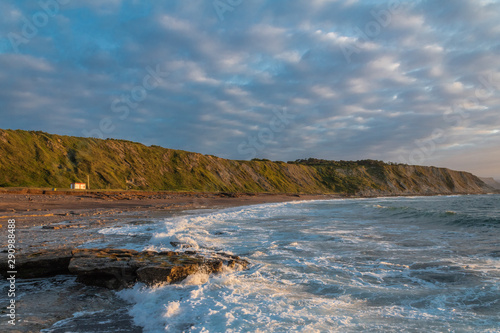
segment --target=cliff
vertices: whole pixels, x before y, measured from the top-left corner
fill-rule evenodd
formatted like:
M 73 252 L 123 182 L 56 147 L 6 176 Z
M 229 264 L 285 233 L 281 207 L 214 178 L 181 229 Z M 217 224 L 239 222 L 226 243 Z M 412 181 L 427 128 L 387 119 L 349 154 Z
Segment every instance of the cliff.
M 490 177 L 487 178 L 479 177 L 484 183 L 491 187 L 495 189 L 500 190 L 500 182 L 496 181 L 494 178 Z
M 309 159 L 292 162 L 273 162 L 266 160 L 239 161 L 220 158 L 213 156 L 140 144 L 128 141 L 111 139 L 106 140 L 55 135 L 39 132 L 16 130 L 0 130 L 0 187 L 45 187 L 68 188 L 71 182 L 85 182 L 89 174 L 91 189 L 124 189 L 186 191 L 260 192 L 281 193 L 338 193 L 362 195 L 386 195 L 479 193 L 492 192 L 491 188 L 477 177 L 467 172 L 454 171 L 444 168 L 390 164 L 369 160 L 353 162 L 340 162 Z

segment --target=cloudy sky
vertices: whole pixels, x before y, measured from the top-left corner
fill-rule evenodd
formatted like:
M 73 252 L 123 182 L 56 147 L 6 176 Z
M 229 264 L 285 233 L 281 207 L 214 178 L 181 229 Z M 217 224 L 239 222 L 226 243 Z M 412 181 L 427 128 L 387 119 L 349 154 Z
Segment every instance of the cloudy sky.
M 0 128 L 37 130 L 66 135 L 118 138 L 235 159 L 266 158 L 285 161 L 308 157 L 341 160 L 374 159 L 415 164 L 441 166 L 473 172 L 478 175 L 500 177 L 500 2 L 491 0 L 400 1 L 338 0 L 214 0 L 141 1 L 137 0 L 52 0 L 32 1 L 7 0 L 0 3 L 0 120 Z

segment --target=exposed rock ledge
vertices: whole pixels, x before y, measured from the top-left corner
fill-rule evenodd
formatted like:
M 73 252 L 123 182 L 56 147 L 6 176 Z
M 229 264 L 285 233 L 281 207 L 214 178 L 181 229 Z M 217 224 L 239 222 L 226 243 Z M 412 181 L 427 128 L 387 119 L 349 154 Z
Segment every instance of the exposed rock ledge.
M 170 251 L 164 252 L 145 251 L 139 252 L 134 250 L 120 249 L 110 249 L 68 249 L 44 250 L 18 256 L 16 262 L 17 278 L 31 278 L 46 277 L 61 274 L 68 274 L 77 275 L 77 281 L 90 285 L 95 285 L 117 290 L 132 286 L 136 282 L 142 282 L 151 285 L 163 282 L 171 283 L 180 281 L 193 274 L 201 272 L 210 274 L 220 272 L 226 267 L 244 269 L 248 266 L 248 262 L 238 257 L 222 253 L 215 253 L 209 259 L 193 251 L 179 252 Z M 6 264 L 8 260 L 2 260 L 0 264 L 0 272 L 5 275 L 8 270 Z

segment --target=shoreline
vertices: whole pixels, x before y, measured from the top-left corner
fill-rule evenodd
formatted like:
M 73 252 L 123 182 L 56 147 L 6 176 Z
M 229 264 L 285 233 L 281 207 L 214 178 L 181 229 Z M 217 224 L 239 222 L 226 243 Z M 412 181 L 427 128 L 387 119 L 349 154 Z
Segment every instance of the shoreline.
M 134 225 L 151 222 L 152 220 L 192 214 L 199 209 L 219 209 L 277 202 L 334 199 L 343 197 L 338 195 L 248 194 L 216 193 L 155 193 L 105 192 L 61 194 L 54 195 L 50 190 L 44 194 L 20 193 L 6 193 L 0 190 L 0 230 L 7 231 L 7 220 L 14 218 L 16 222 L 17 255 L 22 256 L 36 251 L 57 250 L 85 247 L 89 244 L 105 244 L 109 249 L 129 248 L 131 244 L 127 242 L 127 236 L 115 238 L 95 231 L 106 227 Z M 132 317 L 129 313 L 132 305 L 121 298 L 113 291 L 103 287 L 89 286 L 76 282 L 76 277 L 65 275 L 59 275 L 52 277 L 29 279 L 18 279 L 18 289 L 32 291 L 17 299 L 22 306 L 19 310 L 19 321 L 15 328 L 32 332 L 53 328 L 57 331 L 87 328 L 94 330 L 98 327 L 104 331 L 142 332 L 142 328 L 135 325 Z M 3 248 L 7 249 L 7 237 L 2 237 L 1 243 Z M 45 306 L 42 311 L 39 307 L 38 299 L 44 299 Z M 1 322 L 0 329 L 11 329 L 5 322 Z M 39 289 L 35 287 L 41 284 L 46 287 Z M 139 236 L 132 241 L 140 241 Z M 53 327 L 58 322 L 61 327 Z M 64 294 L 64 300 L 58 296 Z M 100 322 L 96 324 L 96 315 Z
M 114 238 L 95 231 L 101 228 L 149 223 L 153 220 L 195 213 L 199 209 L 218 209 L 276 202 L 334 199 L 343 197 L 338 195 L 250 194 L 216 193 L 168 193 L 164 192 L 133 193 L 124 191 L 110 192 L 72 193 L 68 195 L 60 192 L 55 195 L 51 190 L 43 194 L 5 192 L 0 190 L 0 230 L 6 231 L 9 218 L 16 220 L 16 251 L 19 256 L 37 251 L 54 250 L 64 250 L 83 247 L 89 244 L 105 244 L 109 248 L 130 248 L 125 236 Z M 76 276 L 58 275 L 53 277 L 30 279 L 18 279 L 18 288 L 32 291 L 17 299 L 22 306 L 19 310 L 19 321 L 16 328 L 32 332 L 53 328 L 56 323 L 62 324 L 54 331 L 79 329 L 83 327 L 93 330 L 98 326 L 105 331 L 142 332 L 142 328 L 135 325 L 129 311 L 132 305 L 121 298 L 113 291 L 103 287 L 89 286 L 76 282 Z M 42 311 L 39 307 L 38 299 L 44 299 L 46 305 Z M 1 243 L 3 248 L 7 249 L 7 237 L 2 237 Z M 1 322 L 0 329 L 11 329 L 5 322 Z M 38 284 L 43 284 L 46 288 L 36 289 Z M 96 315 L 102 323 L 95 323 Z M 65 295 L 64 299 L 59 298 L 60 293 Z
M 27 228 L 37 226 L 44 226 L 69 220 L 80 220 L 92 217 L 108 218 L 118 214 L 131 214 L 137 217 L 148 217 L 189 210 L 200 209 L 218 209 L 257 204 L 303 200 L 315 200 L 345 198 L 338 195 L 304 195 L 282 194 L 244 194 L 222 193 L 183 193 L 161 192 L 154 194 L 149 193 L 145 194 L 131 193 L 125 192 L 102 192 L 66 194 L 48 192 L 44 194 L 25 194 L 0 192 L 0 228 L 5 230 L 8 219 L 15 219 L 17 228 Z
M 6 228 L 8 219 L 15 219 L 18 228 L 27 228 L 35 226 L 44 226 L 69 220 L 81 220 L 86 218 L 95 217 L 109 218 L 117 214 L 132 214 L 137 217 L 151 217 L 189 210 L 202 209 L 218 209 L 259 204 L 308 200 L 352 199 L 365 198 L 424 196 L 457 195 L 478 195 L 490 193 L 443 193 L 439 194 L 413 193 L 381 193 L 377 195 L 316 194 L 291 194 L 202 192 L 128 191 L 89 190 L 79 191 L 57 191 L 38 189 L 20 188 L 0 188 L 0 230 Z
M 49 194 L 6 194 L 0 192 L 0 222 L 5 232 L 8 218 L 16 218 L 16 223 L 19 255 L 39 250 L 75 248 L 92 243 L 105 243 L 110 248 L 127 248 L 126 235 L 121 238 L 114 239 L 105 234 L 94 232 L 98 229 L 116 225 L 122 226 L 148 223 L 152 220 L 190 214 L 195 214 L 194 209 L 218 209 L 268 203 L 313 200 L 350 199 L 371 198 L 376 196 L 308 195 L 278 194 L 187 193 L 158 193 L 146 196 L 142 193 L 134 195 L 126 192 L 117 192 L 110 194 L 53 195 Z M 101 317 L 104 324 L 109 331 L 129 330 L 135 332 L 141 332 L 142 328 L 133 325 L 133 319 L 128 312 L 132 305 L 124 301 L 113 292 L 105 288 L 86 286 L 75 282 L 73 277 L 65 276 L 57 276 L 49 278 L 18 280 L 20 289 L 33 290 L 22 297 L 22 307 L 19 326 L 30 331 L 37 331 L 51 327 L 57 322 L 67 321 L 64 327 L 76 328 L 87 325 L 94 327 L 96 314 Z M 40 312 L 38 299 L 45 299 L 46 309 Z M 64 299 L 71 300 L 70 305 L 59 298 L 59 294 L 66 295 Z M 41 283 L 46 285 L 45 289 L 38 290 L 34 287 Z M 76 317 L 75 313 L 87 313 L 81 317 Z M 376 197 L 404 197 L 402 195 Z M 408 196 L 427 196 L 420 194 L 413 194 Z M 1 242 L 5 248 L 7 238 Z M 457 193 L 440 195 L 462 195 Z M 5 328 L 2 322 L 0 329 Z
M 122 223 L 142 223 L 141 221 L 166 218 L 183 215 L 195 214 L 194 211 L 203 209 L 212 210 L 270 203 L 280 203 L 296 201 L 384 198 L 462 195 L 484 195 L 488 193 L 405 194 L 371 196 L 331 194 L 310 194 L 228 193 L 166 192 L 137 192 L 117 191 L 73 193 L 69 195 L 62 193 L 55 195 L 51 191 L 44 194 L 29 194 L 7 193 L 0 188 L 0 230 L 7 231 L 8 221 L 14 219 L 18 234 L 17 239 L 18 253 L 31 252 L 42 249 L 65 249 L 81 246 L 88 242 L 106 239 L 105 235 L 97 235 L 90 231 Z M 0 243 L 3 248 L 7 248 L 7 237 L 2 237 Z

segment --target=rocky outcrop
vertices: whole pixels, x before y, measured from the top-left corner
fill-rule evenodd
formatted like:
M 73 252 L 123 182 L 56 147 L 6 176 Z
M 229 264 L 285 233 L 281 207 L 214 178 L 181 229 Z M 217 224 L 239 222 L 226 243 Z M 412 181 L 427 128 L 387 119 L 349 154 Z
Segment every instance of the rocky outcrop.
M 61 274 L 70 274 L 68 267 L 72 258 L 72 253 L 71 249 L 59 249 L 55 250 L 44 250 L 23 255 L 16 255 L 16 268 L 17 272 L 16 277 L 21 278 L 36 278 L 53 276 Z M 7 270 L 7 259 L 3 260 L 3 257 L 0 263 L 0 271 L 3 275 Z M 5 255 L 3 252 L 2 257 Z
M 46 277 L 61 274 L 72 274 L 77 276 L 77 281 L 90 285 L 99 286 L 117 290 L 132 286 L 135 282 L 142 282 L 148 285 L 152 285 L 163 282 L 170 283 L 178 282 L 195 273 L 204 273 L 208 274 L 222 272 L 226 266 L 233 269 L 244 269 L 248 266 L 248 262 L 238 257 L 223 253 L 215 253 L 208 257 L 200 255 L 194 251 L 178 252 L 173 251 L 161 252 L 146 251 L 140 252 L 134 250 L 120 249 L 60 249 L 56 250 L 44 250 L 19 256 L 16 265 L 18 278 L 31 278 Z M 0 267 L 1 272 L 5 275 L 7 270 L 6 260 L 2 260 Z

